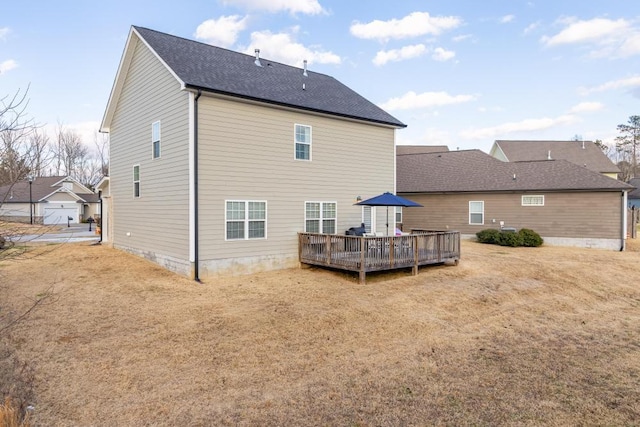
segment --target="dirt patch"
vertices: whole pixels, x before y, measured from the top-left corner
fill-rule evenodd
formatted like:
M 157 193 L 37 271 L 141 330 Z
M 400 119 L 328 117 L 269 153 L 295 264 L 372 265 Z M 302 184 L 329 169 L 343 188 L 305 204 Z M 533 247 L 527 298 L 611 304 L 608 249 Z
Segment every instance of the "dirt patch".
M 34 374 L 35 419 L 39 425 L 405 425 L 444 424 L 502 425 L 633 424 L 640 418 L 640 287 L 640 265 L 635 241 L 628 252 L 555 248 L 507 248 L 463 242 L 460 266 L 422 268 L 417 278 L 404 271 L 367 276 L 367 285 L 358 285 L 356 275 L 316 269 L 295 269 L 195 283 L 134 256 L 102 246 L 67 244 L 34 258 L 0 265 L 5 283 L 1 304 L 17 312 L 28 306 L 30 299 L 53 286 L 56 303 L 44 305 L 11 330 L 8 338 L 20 359 L 28 362 Z

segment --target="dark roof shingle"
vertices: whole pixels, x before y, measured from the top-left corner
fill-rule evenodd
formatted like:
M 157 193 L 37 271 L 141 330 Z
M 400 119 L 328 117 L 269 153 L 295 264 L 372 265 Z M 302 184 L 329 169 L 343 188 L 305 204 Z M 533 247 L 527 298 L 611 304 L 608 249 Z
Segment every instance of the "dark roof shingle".
M 303 76 L 302 69 L 261 58 L 262 68 L 254 64 L 255 57 L 203 43 L 174 36 L 145 28 L 134 26 L 135 31 L 139 34 L 186 86 L 203 90 L 312 111 L 325 113 L 399 127 L 407 127 L 403 123 L 332 77 L 319 73 L 308 71 L 308 77 Z
M 564 160 L 552 160 L 521 162 L 502 162 L 479 150 L 465 150 L 426 154 L 401 155 L 397 156 L 397 192 L 402 193 L 484 192 L 517 191 L 580 191 L 584 190 L 595 191 L 613 191 L 628 190 L 633 188 L 625 183 Z
M 549 156 L 553 159 L 557 159 L 566 160 L 575 164 L 586 167 L 593 171 L 601 173 L 620 173 L 619 169 L 603 152 L 593 141 L 557 141 L 535 140 L 496 140 L 495 143 L 499 147 L 510 162 L 542 160 L 548 160 Z

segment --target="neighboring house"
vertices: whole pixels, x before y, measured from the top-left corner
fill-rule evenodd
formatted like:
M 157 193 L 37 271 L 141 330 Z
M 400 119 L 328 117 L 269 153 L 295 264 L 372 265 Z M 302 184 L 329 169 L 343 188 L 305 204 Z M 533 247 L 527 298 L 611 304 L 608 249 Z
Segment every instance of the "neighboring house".
M 298 232 L 343 233 L 348 229 L 364 221 L 362 208 L 354 205 L 358 196 L 364 199 L 395 188 L 395 130 L 405 125 L 330 76 L 282 64 L 255 56 L 247 55 L 139 27 L 131 27 L 100 131 L 110 133 L 110 157 L 111 235 L 113 246 L 145 257 L 172 270 L 198 279 L 211 275 L 252 272 L 298 265 Z M 374 227 L 384 227 L 384 217 L 374 219 Z
M 56 224 L 78 223 L 91 217 L 95 219 L 99 211 L 99 196 L 72 177 L 58 176 L 52 177 L 35 177 L 30 184 L 29 180 L 19 181 L 14 184 L 0 187 L 0 219 L 8 221 L 29 222 L 33 219 L 33 223 L 49 225 Z
M 438 152 L 449 151 L 448 146 L 444 145 L 396 145 L 396 155 L 413 154 L 422 154 Z
M 635 207 L 636 208 L 640 208 L 640 178 L 633 178 L 627 182 L 628 184 L 635 188 L 628 194 L 628 206 L 631 208 Z
M 509 162 L 544 160 L 565 160 L 588 169 L 616 179 L 620 170 L 593 141 L 559 141 L 525 140 L 512 141 L 504 140 L 496 140 L 490 151 L 490 155 L 502 161 Z
M 112 212 L 112 204 L 110 190 L 110 177 L 104 176 L 95 188 L 98 193 L 101 204 L 99 207 L 100 228 L 101 242 L 111 242 L 112 220 L 113 217 Z
M 415 228 L 459 230 L 464 237 L 473 237 L 476 232 L 488 228 L 529 228 L 539 233 L 547 244 L 571 246 L 605 248 L 619 250 L 624 248 L 626 236 L 627 193 L 633 188 L 627 184 L 563 160 L 516 162 L 510 163 L 502 162 L 478 150 L 397 156 L 397 190 L 399 194 L 423 205 L 425 207 L 405 209 L 403 213 L 404 231 Z

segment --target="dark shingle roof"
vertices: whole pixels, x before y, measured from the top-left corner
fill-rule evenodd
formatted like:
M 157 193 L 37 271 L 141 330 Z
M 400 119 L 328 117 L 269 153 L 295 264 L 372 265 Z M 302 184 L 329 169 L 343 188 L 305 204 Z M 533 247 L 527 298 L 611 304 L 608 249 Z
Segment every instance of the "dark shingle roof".
M 449 151 L 448 146 L 444 145 L 396 145 L 396 155 L 413 154 L 421 154 L 438 152 Z
M 261 58 L 262 68 L 254 65 L 255 57 L 206 44 L 170 35 L 145 28 L 134 26 L 135 31 L 139 34 L 186 86 L 203 90 L 312 111 L 321 112 L 399 127 L 407 127 L 403 123 L 332 77 L 308 70 L 308 77 L 303 76 L 302 69 Z
M 29 181 L 19 181 L 12 185 L 0 186 L 0 204 L 5 203 L 29 203 L 30 199 L 29 190 Z M 62 187 L 61 185 L 53 186 L 65 178 L 65 176 L 53 176 L 51 177 L 36 177 L 31 184 L 31 200 L 35 202 L 49 195 L 58 189 Z M 88 202 L 99 202 L 98 194 L 87 193 L 73 193 Z
M 640 178 L 633 178 L 627 182 L 632 186 L 636 188 L 635 189 L 631 191 L 628 195 L 629 198 L 634 199 L 640 199 Z
M 547 160 L 550 152 L 551 159 L 559 159 L 566 160 L 580 166 L 584 166 L 593 171 L 601 173 L 620 173 L 619 169 L 603 152 L 593 141 L 555 141 L 533 140 L 498 140 L 494 142 L 499 147 L 510 162 L 540 160 Z
M 564 160 L 550 160 L 508 163 L 498 160 L 479 150 L 467 150 L 427 154 L 397 155 L 397 191 L 401 193 L 483 192 L 518 191 L 560 191 L 564 190 L 575 191 L 613 191 L 628 190 L 633 188 L 625 183 L 592 171 Z

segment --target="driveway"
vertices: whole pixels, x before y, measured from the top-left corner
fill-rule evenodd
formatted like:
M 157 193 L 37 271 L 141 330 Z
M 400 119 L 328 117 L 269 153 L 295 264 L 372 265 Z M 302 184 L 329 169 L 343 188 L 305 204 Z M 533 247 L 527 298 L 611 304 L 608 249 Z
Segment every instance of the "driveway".
M 89 224 L 72 224 L 68 227 L 63 227 L 55 229 L 50 229 L 44 228 L 44 232 L 40 234 L 26 234 L 9 239 L 15 242 L 20 242 L 24 243 L 29 242 L 66 243 L 99 241 L 100 237 L 99 235 L 95 234 L 95 224 L 92 224 L 91 231 L 89 231 Z

